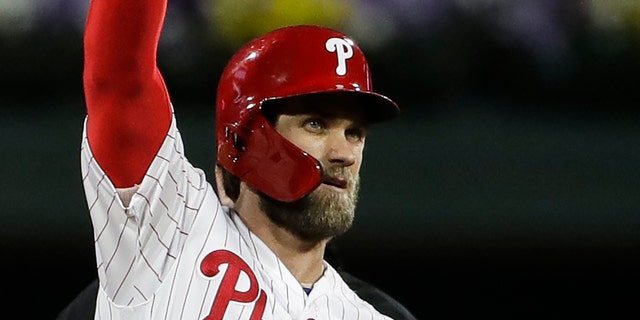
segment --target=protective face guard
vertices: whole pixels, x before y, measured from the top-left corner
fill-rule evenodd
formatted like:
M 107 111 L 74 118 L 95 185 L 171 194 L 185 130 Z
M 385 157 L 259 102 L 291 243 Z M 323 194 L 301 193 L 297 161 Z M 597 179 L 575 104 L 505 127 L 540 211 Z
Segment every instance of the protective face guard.
M 218 158 L 218 163 L 226 168 L 234 168 L 234 174 L 256 189 L 279 201 L 290 202 L 300 199 L 318 187 L 322 178 L 322 170 L 319 162 L 312 156 L 302 151 L 292 143 L 280 135 L 264 117 L 255 117 L 244 131 L 234 124 L 226 126 L 227 136 L 225 143 L 221 144 L 217 154 L 224 155 Z

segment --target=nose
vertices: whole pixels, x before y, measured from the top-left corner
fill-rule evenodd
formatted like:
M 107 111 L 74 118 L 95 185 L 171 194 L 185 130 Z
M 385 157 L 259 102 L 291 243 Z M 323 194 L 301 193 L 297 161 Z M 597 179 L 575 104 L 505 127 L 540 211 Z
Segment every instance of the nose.
M 334 164 L 338 164 L 342 166 L 347 167 L 353 165 L 357 160 L 357 149 L 358 147 L 348 140 L 344 133 L 335 133 L 330 135 L 328 139 L 327 150 L 327 157 L 329 162 Z

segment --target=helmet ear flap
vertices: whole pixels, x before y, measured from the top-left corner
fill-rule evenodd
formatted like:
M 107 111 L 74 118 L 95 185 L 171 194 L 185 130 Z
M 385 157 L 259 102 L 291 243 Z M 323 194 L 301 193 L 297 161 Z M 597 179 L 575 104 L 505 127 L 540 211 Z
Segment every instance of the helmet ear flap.
M 246 128 L 247 135 L 243 135 L 244 131 L 237 131 L 242 128 L 230 124 L 225 130 L 225 136 L 218 149 L 219 154 L 218 163 L 236 177 L 275 200 L 289 202 L 297 200 L 314 190 L 321 183 L 322 169 L 317 159 L 302 151 L 291 142 L 280 135 L 264 117 L 256 117 Z

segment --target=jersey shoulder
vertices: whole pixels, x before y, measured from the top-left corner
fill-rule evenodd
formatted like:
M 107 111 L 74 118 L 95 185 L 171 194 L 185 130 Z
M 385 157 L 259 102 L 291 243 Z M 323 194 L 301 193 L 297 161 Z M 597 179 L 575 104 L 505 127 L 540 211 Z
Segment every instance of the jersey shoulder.
M 402 304 L 385 292 L 369 283 L 343 270 L 338 270 L 338 272 L 343 279 L 352 290 L 362 299 L 366 301 L 381 313 L 395 320 L 417 320 L 413 314 Z

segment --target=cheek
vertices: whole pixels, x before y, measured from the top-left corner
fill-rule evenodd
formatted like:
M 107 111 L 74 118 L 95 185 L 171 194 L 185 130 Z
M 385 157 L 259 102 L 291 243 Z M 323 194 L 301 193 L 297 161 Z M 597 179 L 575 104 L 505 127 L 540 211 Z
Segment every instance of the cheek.
M 363 160 L 363 148 L 358 148 L 360 149 L 356 150 L 356 162 L 353 167 L 354 171 L 355 169 L 354 173 L 358 173 L 360 170 Z
M 322 142 L 315 140 L 311 139 L 307 141 L 303 141 L 299 147 L 300 148 L 315 158 L 321 161 L 325 158 L 326 153 L 325 152 L 325 146 Z
M 312 156 L 318 159 L 322 156 L 322 149 L 323 145 L 321 141 L 312 137 L 301 130 L 299 133 L 294 130 L 288 132 L 288 134 L 283 136 L 299 148 Z

